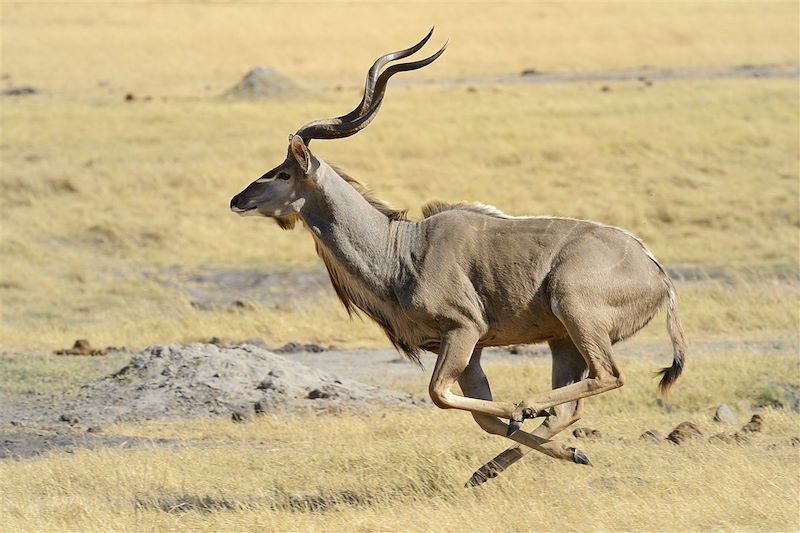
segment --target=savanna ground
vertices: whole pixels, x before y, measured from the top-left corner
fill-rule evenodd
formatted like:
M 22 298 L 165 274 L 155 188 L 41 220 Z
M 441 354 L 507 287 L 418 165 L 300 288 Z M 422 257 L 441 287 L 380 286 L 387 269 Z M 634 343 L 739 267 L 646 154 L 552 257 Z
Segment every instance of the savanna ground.
M 310 238 L 300 231 L 282 232 L 265 220 L 238 218 L 226 210 L 230 197 L 285 156 L 286 135 L 310 119 L 344 113 L 357 102 L 364 71 L 377 54 L 412 43 L 436 22 L 435 42 L 451 37 L 450 49 L 435 65 L 405 78 L 429 82 L 392 84 L 380 115 L 367 130 L 348 140 L 314 143 L 314 153 L 339 164 L 397 206 L 414 207 L 429 199 L 481 200 L 512 214 L 551 214 L 594 219 L 626 228 L 644 239 L 660 260 L 681 277 L 679 307 L 691 344 L 688 368 L 666 407 L 657 404 L 652 372 L 670 358 L 662 316 L 628 343 L 620 359 L 629 379 L 624 389 L 588 400 L 584 425 L 601 430 L 602 440 L 577 444 L 592 458 L 594 468 L 563 464 L 533 454 L 478 490 L 461 489 L 471 472 L 506 446 L 503 439 L 482 434 L 467 414 L 423 408 L 263 417 L 239 426 L 222 419 L 109 425 L 105 434 L 169 440 L 176 445 L 67 451 L 0 462 L 1 530 L 135 530 L 185 527 L 233 530 L 443 530 L 726 529 L 797 530 L 800 526 L 800 458 L 790 439 L 800 433 L 800 420 L 788 396 L 800 386 L 798 359 L 800 91 L 796 77 L 706 79 L 701 72 L 756 64 L 794 73 L 800 68 L 797 3 L 747 3 L 400 5 L 2 4 L 2 84 L 35 86 L 40 94 L 2 98 L 2 189 L 0 193 L 1 400 L 28 390 L 72 393 L 80 384 L 113 371 L 114 360 L 57 358 L 48 353 L 77 339 L 137 349 L 156 342 L 262 338 L 272 347 L 293 340 L 349 347 L 386 347 L 380 332 L 366 321 L 349 321 L 323 282 Z M 765 428 L 744 445 L 698 442 L 681 446 L 648 444 L 637 438 L 647 428 L 666 432 L 681 420 L 694 420 L 707 436 L 719 431 L 710 418 L 719 403 L 728 403 L 743 423 L 760 408 Z M 681 81 L 537 84 L 453 83 L 460 78 L 512 75 L 531 68 L 544 72 L 592 72 L 647 68 L 695 69 L 697 77 Z M 218 98 L 254 64 L 268 64 L 309 89 L 305 97 L 253 102 Z M 520 365 L 502 361 L 487 368 L 497 397 L 515 400 L 548 386 L 548 361 L 533 358 Z M 283 285 L 241 307 L 209 293 L 230 294 L 225 281 L 254 273 L 312 280 L 295 292 Z M 408 379 L 383 376 L 386 387 L 424 394 L 424 374 Z M 637 344 L 663 342 L 662 355 L 637 355 Z

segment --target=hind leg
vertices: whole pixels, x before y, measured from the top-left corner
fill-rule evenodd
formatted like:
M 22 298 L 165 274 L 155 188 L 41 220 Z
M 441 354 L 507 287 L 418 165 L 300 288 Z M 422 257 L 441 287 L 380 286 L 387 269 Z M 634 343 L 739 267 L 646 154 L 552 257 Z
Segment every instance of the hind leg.
M 579 301 L 572 302 L 565 300 L 561 306 L 554 306 L 553 312 L 565 326 L 574 345 L 583 357 L 588 370 L 586 377 L 579 381 L 553 390 L 548 393 L 538 394 L 524 400 L 517 405 L 510 419 L 509 434 L 519 429 L 525 419 L 535 417 L 537 413 L 558 405 L 571 402 L 618 388 L 624 385 L 624 376 L 613 357 L 611 340 L 607 329 L 600 320 L 588 320 L 580 318 L 587 313 L 585 306 Z
M 549 342 L 552 354 L 552 385 L 554 389 L 579 382 L 586 377 L 587 367 L 584 359 L 570 338 L 566 338 Z M 543 423 L 532 432 L 533 435 L 546 439 L 550 439 L 557 434 L 576 422 L 581 418 L 583 410 L 583 398 L 572 402 L 558 405 L 551 410 L 553 414 L 545 419 Z M 475 472 L 470 481 L 470 485 L 478 485 L 496 476 L 532 450 L 532 448 L 519 444 L 515 444 L 498 455 Z
M 535 450 L 551 457 L 578 463 L 586 462 L 583 452 L 536 434 L 519 431 L 512 436 L 525 451 Z M 465 370 L 459 377 L 458 382 L 463 392 L 467 397 L 491 401 L 492 396 L 487 378 L 480 364 L 481 349 L 476 349 L 473 353 L 469 363 Z M 505 436 L 507 432 L 508 425 L 497 417 L 474 412 L 472 416 L 481 428 L 488 433 Z M 475 475 L 467 485 L 475 485 Z M 484 479 L 490 477 L 494 477 L 491 472 L 487 472 Z
M 552 375 L 551 382 L 552 388 L 556 389 L 580 382 L 587 377 L 588 369 L 585 361 L 582 355 L 570 338 L 566 338 L 549 342 L 552 354 Z M 547 438 L 551 438 L 582 418 L 583 410 L 583 398 L 574 401 L 558 405 L 551 409 L 553 415 L 546 418 L 543 423 L 532 433 Z

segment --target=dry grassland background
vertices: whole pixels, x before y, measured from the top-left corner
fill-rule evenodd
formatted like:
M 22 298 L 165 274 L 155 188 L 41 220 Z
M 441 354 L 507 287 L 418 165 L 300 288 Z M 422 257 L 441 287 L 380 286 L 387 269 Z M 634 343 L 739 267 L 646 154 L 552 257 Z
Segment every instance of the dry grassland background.
M 0 530 L 141 530 L 189 527 L 222 530 L 630 530 L 716 529 L 797 530 L 800 526 L 800 457 L 790 441 L 800 430 L 786 391 L 800 391 L 798 360 L 800 213 L 799 9 L 797 2 L 724 2 L 472 4 L 234 4 L 3 3 L 0 7 L 0 88 L 30 85 L 39 93 L 21 97 L 1 96 L 0 255 L 0 393 L 68 391 L 114 370 L 112 362 L 64 362 L 45 354 L 79 338 L 134 349 L 161 342 L 261 338 L 271 347 L 295 340 L 350 347 L 386 347 L 381 331 L 366 321 L 349 321 L 327 286 L 308 234 L 282 231 L 264 219 L 241 219 L 228 211 L 230 197 L 285 157 L 287 135 L 312 119 L 345 113 L 358 101 L 366 69 L 378 54 L 409 45 L 436 23 L 433 44 L 451 38 L 447 53 L 429 68 L 392 79 L 381 114 L 367 130 L 347 140 L 314 142 L 313 153 L 344 168 L 397 207 L 412 209 L 431 199 L 482 201 L 515 215 L 542 214 L 587 218 L 626 228 L 640 237 L 679 280 L 680 312 L 695 350 L 667 411 L 656 404 L 652 371 L 667 362 L 669 348 L 661 316 L 632 342 L 664 342 L 661 357 L 624 357 L 629 385 L 588 402 L 585 423 L 612 436 L 583 447 L 594 460 L 590 469 L 530 456 L 478 491 L 460 489 L 471 472 L 502 449 L 505 440 L 480 433 L 466 413 L 440 412 L 431 406 L 395 411 L 263 418 L 241 426 L 218 420 L 116 425 L 106 433 L 169 440 L 170 446 L 52 453 L 40 458 L 0 461 Z M 763 411 L 766 429 L 747 445 L 648 446 L 637 439 L 642 431 L 693 419 L 711 435 L 713 408 L 726 401 L 745 422 L 755 405 L 785 405 Z M 527 69 L 556 74 L 669 68 L 693 73 L 690 79 L 535 84 L 498 82 L 496 76 L 515 76 Z M 302 96 L 256 101 L 225 100 L 222 94 L 256 64 L 269 65 L 306 89 Z M 549 362 L 534 359 L 528 366 L 489 366 L 497 397 L 514 399 L 548 386 Z M 208 293 L 228 294 L 224 281 L 253 274 L 310 278 L 301 290 L 278 286 L 269 297 L 214 300 Z M 710 78 L 707 73 L 765 66 L 787 76 Z M 424 376 L 382 385 L 424 395 Z M 781 350 L 744 349 L 743 341 L 775 342 Z M 728 349 L 701 348 L 724 340 Z

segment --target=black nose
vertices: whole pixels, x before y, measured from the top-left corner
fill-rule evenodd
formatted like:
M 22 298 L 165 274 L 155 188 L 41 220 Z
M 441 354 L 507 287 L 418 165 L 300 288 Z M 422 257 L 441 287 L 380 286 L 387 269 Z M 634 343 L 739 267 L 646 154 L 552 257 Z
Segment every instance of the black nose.
M 253 207 L 252 202 L 245 197 L 244 192 L 242 192 L 233 197 L 230 202 L 230 208 L 232 211 L 239 212 L 245 211 Z

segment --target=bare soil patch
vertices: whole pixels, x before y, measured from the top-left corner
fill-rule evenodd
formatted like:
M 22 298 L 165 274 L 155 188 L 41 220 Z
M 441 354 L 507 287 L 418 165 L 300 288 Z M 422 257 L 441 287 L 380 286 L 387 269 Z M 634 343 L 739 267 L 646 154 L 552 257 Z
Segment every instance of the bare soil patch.
M 291 409 L 326 408 L 333 406 L 364 407 L 374 402 L 393 405 L 413 404 L 416 400 L 408 395 L 365 384 L 305 365 L 296 361 L 253 345 L 243 345 L 225 348 L 211 344 L 194 344 L 186 346 L 166 345 L 152 346 L 135 355 L 130 362 L 116 373 L 84 385 L 78 398 L 61 407 L 62 415 L 74 416 L 84 424 L 166 418 L 191 418 L 220 415 L 229 416 L 234 412 L 251 415 L 257 402 L 262 412 Z
M 302 363 L 253 345 L 222 347 L 212 344 L 194 344 L 186 346 L 166 345 L 152 346 L 135 355 L 118 371 L 84 385 L 78 389 L 55 395 L 29 394 L 3 398 L 3 408 L 0 413 L 0 457 L 33 455 L 53 448 L 134 445 L 139 441 L 102 435 L 102 426 L 113 422 L 158 419 L 186 419 L 216 416 L 230 417 L 235 421 L 242 421 L 256 415 L 277 412 L 340 409 L 365 409 L 374 404 L 398 406 L 414 405 L 428 400 L 342 377 L 328 371 L 310 367 Z

